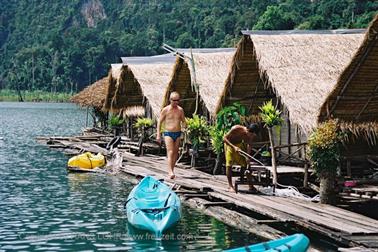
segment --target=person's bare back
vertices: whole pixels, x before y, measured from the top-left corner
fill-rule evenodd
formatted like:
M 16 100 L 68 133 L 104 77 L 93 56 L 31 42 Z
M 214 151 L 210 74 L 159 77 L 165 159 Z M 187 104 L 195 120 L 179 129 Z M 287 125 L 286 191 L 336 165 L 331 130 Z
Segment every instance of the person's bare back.
M 233 145 L 239 144 L 240 143 L 244 141 L 244 142 L 248 144 L 253 143 L 254 139 L 254 137 L 250 134 L 249 133 L 247 128 L 243 126 L 239 125 L 234 125 L 231 130 L 227 133 L 225 138 Z

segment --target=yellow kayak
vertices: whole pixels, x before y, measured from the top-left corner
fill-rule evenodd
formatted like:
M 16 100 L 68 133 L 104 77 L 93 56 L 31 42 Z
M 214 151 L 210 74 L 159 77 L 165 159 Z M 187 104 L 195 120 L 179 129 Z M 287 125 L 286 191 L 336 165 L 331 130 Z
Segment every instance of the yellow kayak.
M 96 155 L 91 154 L 93 153 L 87 152 L 73 157 L 69 159 L 68 164 L 69 167 L 75 167 L 87 169 L 92 169 L 97 167 L 101 167 L 105 165 L 105 158 L 100 152 Z

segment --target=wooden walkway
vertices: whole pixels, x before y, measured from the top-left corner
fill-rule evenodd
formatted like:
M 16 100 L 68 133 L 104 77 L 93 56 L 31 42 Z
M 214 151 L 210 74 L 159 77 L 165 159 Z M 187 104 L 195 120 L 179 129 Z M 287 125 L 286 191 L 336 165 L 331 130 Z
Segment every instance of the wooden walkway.
M 177 177 L 174 181 L 170 180 L 166 180 L 166 182 L 174 183 L 184 188 L 193 189 L 206 193 L 213 198 L 232 203 L 236 205 L 253 211 L 278 221 L 285 222 L 291 222 L 310 230 L 320 233 L 348 246 L 364 246 L 370 248 L 378 248 L 378 221 L 337 207 L 290 198 L 240 193 L 236 194 L 227 191 L 227 184 L 225 176 L 213 176 L 194 169 L 188 169 L 176 168 Z M 160 179 L 167 179 L 166 172 L 166 163 L 165 158 L 157 157 L 135 157 L 132 153 L 123 152 L 124 160 L 122 171 L 130 175 L 138 177 L 143 177 L 149 175 L 154 176 Z
M 224 201 L 227 204 L 233 204 L 265 216 L 265 220 L 258 220 L 259 224 L 276 222 L 281 223 L 292 223 L 307 229 L 321 234 L 341 243 L 346 246 L 371 248 L 374 249 L 378 248 L 378 221 L 337 207 L 290 198 L 240 193 L 236 194 L 227 191 L 227 184 L 225 176 L 213 176 L 194 169 L 189 169 L 184 165 L 179 164 L 175 171 L 177 176 L 176 180 L 164 180 L 168 183 L 173 183 L 182 190 L 189 190 L 196 191 L 218 202 Z M 166 164 L 166 158 L 149 155 L 141 157 L 137 157 L 123 149 L 122 153 L 124 161 L 122 166 L 121 171 L 130 176 L 138 178 L 150 175 L 160 179 L 167 179 Z M 102 141 L 99 136 L 57 137 L 42 137 L 38 138 L 39 142 L 49 145 L 49 147 L 56 148 L 70 154 L 76 154 L 80 151 L 102 152 L 104 154 L 109 154 L 107 150 L 96 145 L 97 143 L 102 144 L 109 141 L 109 136 L 104 135 Z M 267 227 L 260 230 L 266 230 L 266 237 L 279 235 L 276 231 L 271 230 Z

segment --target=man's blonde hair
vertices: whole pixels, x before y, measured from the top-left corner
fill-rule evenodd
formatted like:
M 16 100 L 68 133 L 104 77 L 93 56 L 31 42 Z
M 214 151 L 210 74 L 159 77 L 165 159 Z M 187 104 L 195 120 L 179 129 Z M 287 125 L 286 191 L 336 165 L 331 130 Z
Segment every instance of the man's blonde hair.
M 180 97 L 180 94 L 176 91 L 174 91 L 170 93 L 170 99 L 172 96 L 176 96 Z

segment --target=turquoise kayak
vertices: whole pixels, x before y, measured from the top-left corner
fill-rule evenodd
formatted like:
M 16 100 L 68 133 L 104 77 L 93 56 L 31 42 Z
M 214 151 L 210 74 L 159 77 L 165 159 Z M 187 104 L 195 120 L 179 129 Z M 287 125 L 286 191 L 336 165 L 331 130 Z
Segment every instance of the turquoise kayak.
M 152 177 L 147 176 L 137 185 L 133 188 L 128 197 L 125 206 L 129 223 L 135 227 L 141 229 L 153 232 L 158 237 L 167 229 L 180 220 L 181 216 L 181 203 L 179 197 L 167 185 Z
M 230 252 L 240 252 L 245 251 L 260 252 L 278 252 L 276 251 L 285 252 L 304 252 L 308 250 L 309 244 L 309 239 L 303 234 L 294 234 L 286 237 L 270 241 L 244 247 L 237 248 L 225 251 Z

